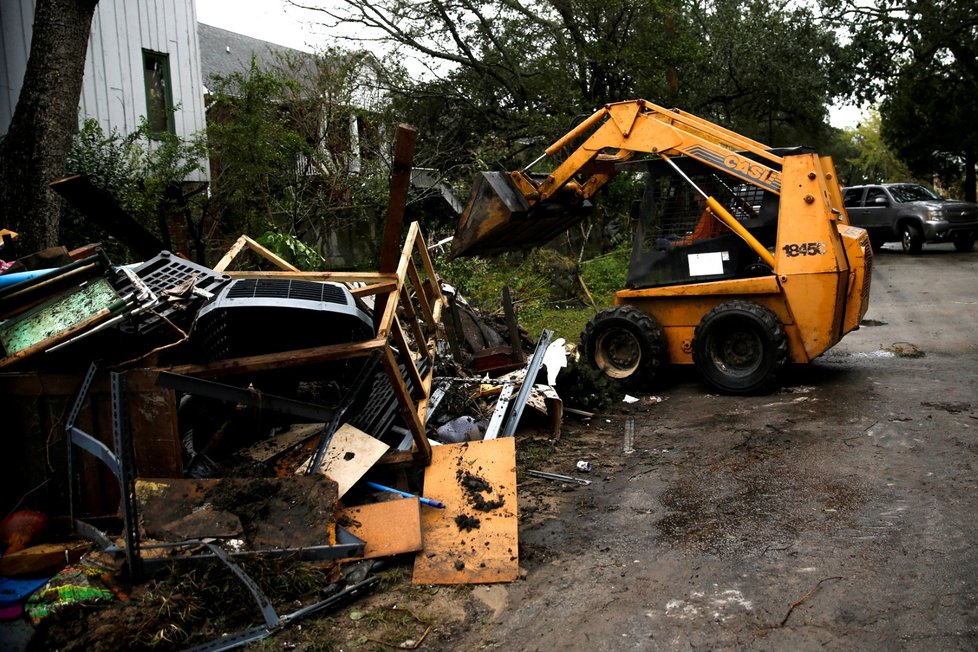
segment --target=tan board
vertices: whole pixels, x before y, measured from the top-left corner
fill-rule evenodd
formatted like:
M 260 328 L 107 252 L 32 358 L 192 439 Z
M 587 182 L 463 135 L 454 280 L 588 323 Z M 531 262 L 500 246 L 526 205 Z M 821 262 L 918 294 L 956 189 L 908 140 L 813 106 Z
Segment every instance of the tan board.
M 361 478 L 370 470 L 389 448 L 389 446 L 349 424 L 344 424 L 334 434 L 324 456 L 319 472 L 337 483 L 340 498 Z M 308 460 L 296 471 L 303 474 L 312 460 Z
M 515 581 L 518 576 L 518 537 L 515 444 L 513 437 L 433 447 L 431 464 L 425 469 L 424 496 L 444 502 L 446 509 L 422 508 L 424 548 L 415 558 L 413 584 L 430 584 L 496 583 Z
M 421 509 L 417 498 L 405 498 L 343 509 L 338 516 L 338 522 L 346 528 L 350 533 L 366 542 L 362 558 L 382 557 L 418 551 L 422 549 Z
M 240 451 L 240 454 L 262 463 L 269 461 L 295 445 L 305 441 L 323 430 L 326 424 L 319 423 L 301 424 L 293 425 L 287 430 L 272 436 Z

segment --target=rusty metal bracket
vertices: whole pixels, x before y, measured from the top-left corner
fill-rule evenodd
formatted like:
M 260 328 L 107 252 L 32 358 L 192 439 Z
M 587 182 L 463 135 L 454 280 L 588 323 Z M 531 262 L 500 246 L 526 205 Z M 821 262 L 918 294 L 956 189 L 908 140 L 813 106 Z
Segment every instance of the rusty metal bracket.
M 75 425 L 88 393 L 98 367 L 92 362 L 83 381 L 65 424 L 67 444 L 70 518 L 77 532 L 103 545 L 111 542 L 98 530 L 76 517 L 74 506 L 75 479 L 74 474 L 74 450 L 76 446 L 98 458 L 106 465 L 119 484 L 121 499 L 120 507 L 126 544 L 125 551 L 127 566 L 131 578 L 138 579 L 142 573 L 135 499 L 134 468 L 128 420 L 123 413 L 126 405 L 121 374 L 114 372 L 110 374 L 114 451 Z M 108 549 L 119 550 L 113 546 Z

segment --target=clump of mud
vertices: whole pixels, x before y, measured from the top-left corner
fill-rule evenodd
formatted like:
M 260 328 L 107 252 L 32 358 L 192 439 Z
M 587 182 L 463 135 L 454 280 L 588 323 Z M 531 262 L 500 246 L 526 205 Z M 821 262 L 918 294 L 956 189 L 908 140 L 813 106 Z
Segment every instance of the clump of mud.
M 495 493 L 491 484 L 483 478 L 472 474 L 472 473 L 459 470 L 456 474 L 460 484 L 467 494 L 469 504 L 475 509 L 482 512 L 487 512 L 495 510 L 501 507 L 505 504 L 505 500 L 501 497 L 495 500 L 487 500 L 485 495 L 494 495 Z

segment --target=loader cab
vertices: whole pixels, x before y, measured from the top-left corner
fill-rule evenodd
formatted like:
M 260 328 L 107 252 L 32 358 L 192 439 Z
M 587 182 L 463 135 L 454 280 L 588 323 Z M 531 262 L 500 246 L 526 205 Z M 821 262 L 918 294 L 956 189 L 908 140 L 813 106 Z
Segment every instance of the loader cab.
M 633 247 L 627 281 L 628 288 L 636 289 L 765 275 L 773 272 L 744 241 L 707 212 L 701 196 L 676 171 L 660 159 L 623 164 L 620 171 L 646 172 L 647 178 L 642 198 L 633 212 Z M 717 200 L 767 248 L 773 248 L 776 240 L 779 196 L 691 159 L 675 158 L 674 162 L 695 184 Z

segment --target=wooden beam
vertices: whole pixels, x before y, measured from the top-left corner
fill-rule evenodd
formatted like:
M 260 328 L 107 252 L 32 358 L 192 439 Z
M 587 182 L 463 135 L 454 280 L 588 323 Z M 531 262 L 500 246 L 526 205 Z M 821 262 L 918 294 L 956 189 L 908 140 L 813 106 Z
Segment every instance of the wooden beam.
M 433 320 L 432 309 L 428 302 L 428 299 L 425 292 L 425 287 L 421 280 L 418 270 L 411 257 L 408 262 L 408 274 L 411 279 L 413 288 L 423 316 L 425 320 L 430 324 Z
M 415 146 L 417 138 L 417 129 L 403 124 L 398 126 L 394 150 L 394 157 L 391 174 L 388 206 L 378 266 L 378 271 L 382 273 L 394 272 L 398 267 L 398 254 L 405 213 Z M 389 332 L 390 322 L 387 312 L 392 298 L 388 295 L 377 295 L 374 314 L 374 323 L 378 334 Z M 404 273 L 398 273 L 399 283 L 403 283 Z
M 378 268 L 380 272 L 391 272 L 395 269 L 403 224 L 414 154 L 418 133 L 415 128 L 402 123 L 397 129 L 394 150 L 394 156 L 390 182 L 390 192 Z
M 401 304 L 404 310 L 406 316 L 412 329 L 412 333 L 419 349 L 426 344 L 427 339 L 421 327 L 420 322 L 411 302 L 407 288 L 402 286 L 401 291 Z M 430 352 L 426 352 L 430 357 Z
M 256 253 L 277 266 L 281 269 L 294 272 L 299 272 L 299 269 L 288 262 L 254 240 L 244 234 L 242 237 L 246 239 L 248 246 Z
M 520 336 L 515 312 L 512 301 L 510 288 L 507 284 L 502 290 L 504 315 L 508 330 L 512 349 L 512 357 L 514 362 L 521 363 L 525 362 L 525 355 L 522 350 L 521 340 Z
M 344 283 L 353 283 L 357 282 L 372 283 L 393 282 L 397 280 L 394 274 L 381 274 L 374 272 L 319 271 L 310 272 L 296 271 L 228 271 L 224 273 L 233 278 L 266 279 L 289 279 L 319 281 L 330 281 Z
M 407 341 L 406 335 L 401 325 L 400 320 L 395 318 L 392 335 L 395 343 L 400 349 L 405 359 L 405 364 L 406 370 L 414 385 L 417 389 L 417 395 L 425 396 L 423 381 Z
M 167 369 L 174 373 L 205 378 L 244 373 L 284 369 L 312 365 L 330 361 L 364 356 L 375 350 L 387 348 L 387 338 L 377 338 L 361 342 L 324 346 L 222 360 L 202 365 L 181 365 Z
M 426 465 L 431 458 L 431 446 L 427 438 L 425 426 L 418 413 L 416 405 L 412 399 L 400 372 L 397 361 L 391 348 L 386 347 L 383 362 L 385 366 L 403 417 L 413 435 L 418 458 Z
M 350 291 L 352 295 L 359 297 L 390 293 L 397 290 L 397 285 L 396 281 L 387 281 L 357 288 L 351 288 Z
M 218 272 L 224 272 L 227 267 L 246 245 L 247 241 L 246 237 L 242 235 L 229 249 L 213 269 Z
M 291 272 L 301 272 L 298 268 L 289 263 L 269 250 L 253 239 L 246 235 L 241 235 L 224 256 L 213 269 L 219 272 L 224 272 L 227 267 L 245 246 L 281 269 Z

